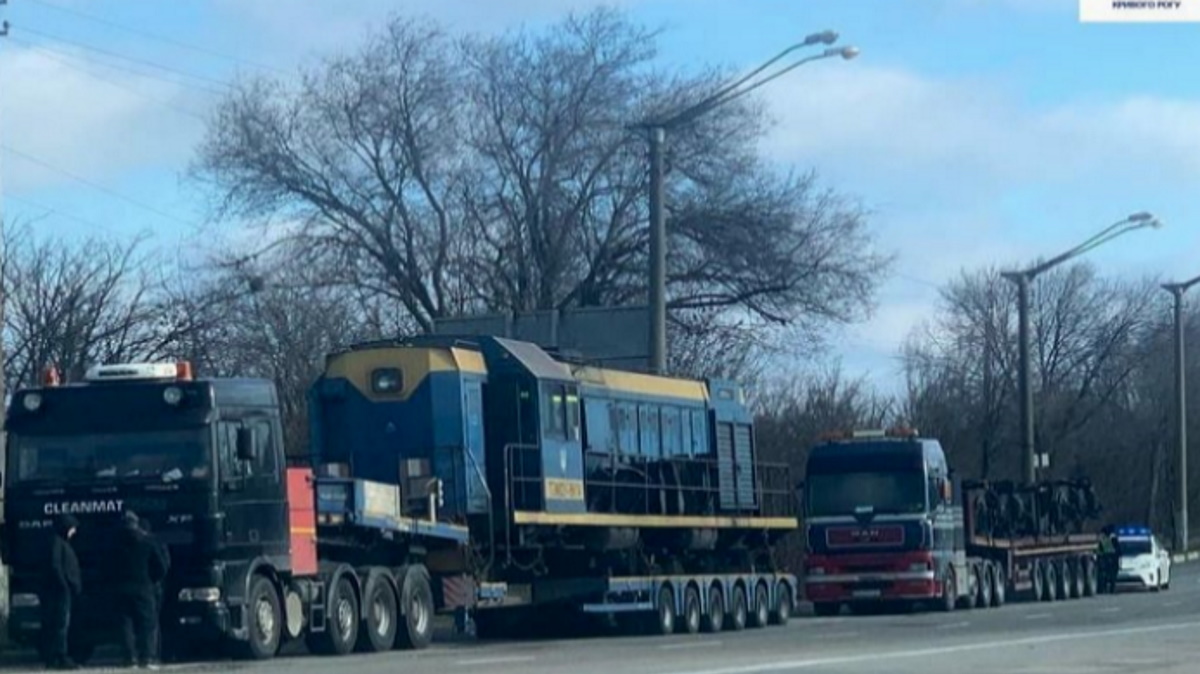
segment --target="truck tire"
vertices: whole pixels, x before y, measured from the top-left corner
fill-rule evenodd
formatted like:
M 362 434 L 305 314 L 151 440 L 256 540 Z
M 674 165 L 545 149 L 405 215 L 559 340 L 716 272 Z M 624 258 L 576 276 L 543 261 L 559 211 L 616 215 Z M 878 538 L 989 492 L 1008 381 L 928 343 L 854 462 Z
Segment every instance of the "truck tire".
M 754 610 L 750 616 L 750 626 L 754 628 L 764 628 L 769 624 L 771 608 L 770 601 L 769 592 L 765 583 L 760 583 L 756 586 L 755 593 Z
M 656 597 L 654 614 L 647 617 L 648 623 L 646 633 L 656 636 L 666 636 L 675 632 L 675 603 L 674 592 L 670 586 L 664 585 L 659 590 Z
M 1091 557 L 1084 557 L 1082 561 L 1084 572 L 1084 597 L 1094 597 L 1098 592 L 1098 584 L 1097 569 L 1095 559 Z
M 703 632 L 712 633 L 720 632 L 723 628 L 725 621 L 725 612 L 723 591 L 715 585 L 709 589 L 708 604 L 708 610 L 705 615 L 703 623 Z
M 412 650 L 424 649 L 431 643 L 433 634 L 434 605 L 428 572 L 423 565 L 414 565 L 406 569 L 401 580 L 400 605 L 402 616 L 396 634 L 396 645 L 400 648 Z
M 359 602 L 350 579 L 343 575 L 332 585 L 328 599 L 328 613 L 325 631 L 312 634 L 309 640 L 309 648 L 318 653 L 326 655 L 346 655 L 352 651 L 358 639 L 360 609 Z
M 1071 561 L 1071 576 L 1072 582 L 1070 590 L 1070 595 L 1072 599 L 1078 599 L 1085 596 L 1085 586 L 1086 582 L 1083 565 L 1083 558 Z
M 792 588 L 786 583 L 779 583 L 776 588 L 776 598 L 774 606 L 772 610 L 770 619 L 772 624 L 782 626 L 787 625 L 794 611 L 794 601 L 792 593 Z
M 695 634 L 699 632 L 701 627 L 702 615 L 699 591 L 693 586 L 688 586 L 685 591 L 684 600 L 683 626 L 684 630 L 687 634 Z
M 382 652 L 391 650 L 394 646 L 396 637 L 398 616 L 397 599 L 396 594 L 388 581 L 381 575 L 376 575 L 370 580 L 364 593 L 363 606 L 365 619 L 359 629 L 356 650 L 360 652 Z
M 939 608 L 942 612 L 951 612 L 955 610 L 957 601 L 956 593 L 957 589 L 955 573 L 952 569 L 948 570 L 942 581 L 942 593 L 941 602 Z
M 730 607 L 727 618 L 727 627 L 732 631 L 741 631 L 745 629 L 748 615 L 747 598 L 745 590 L 743 585 L 737 583 L 733 588 Z
M 264 575 L 256 575 L 252 578 L 247 596 L 246 617 L 247 640 L 238 643 L 238 654 L 242 659 L 263 660 L 270 659 L 277 654 L 280 644 L 283 626 L 283 619 L 280 598 L 273 583 Z
M 983 564 L 976 567 L 975 571 L 976 585 L 976 607 L 985 609 L 992 606 L 992 594 L 993 584 L 991 578 L 991 565 Z
M 1033 601 L 1039 602 L 1044 600 L 1044 578 L 1045 574 L 1041 560 L 1036 560 L 1033 565 L 1030 572 L 1030 589 Z
M 1042 601 L 1047 602 L 1053 602 L 1056 600 L 1058 581 L 1056 565 L 1052 562 L 1048 562 L 1042 565 L 1043 579 L 1043 592 Z
M 998 608 L 1004 605 L 1006 599 L 1007 583 L 1002 568 L 998 566 L 989 566 L 988 571 L 988 578 L 992 588 L 992 606 Z

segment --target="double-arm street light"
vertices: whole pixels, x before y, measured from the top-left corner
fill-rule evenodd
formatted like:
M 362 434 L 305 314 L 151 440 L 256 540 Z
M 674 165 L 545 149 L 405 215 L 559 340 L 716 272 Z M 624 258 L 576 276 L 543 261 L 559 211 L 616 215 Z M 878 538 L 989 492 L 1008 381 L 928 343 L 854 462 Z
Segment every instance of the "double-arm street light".
M 1175 408 L 1177 428 L 1178 472 L 1178 507 L 1175 542 L 1177 553 L 1186 553 L 1188 546 L 1188 490 L 1187 435 L 1185 359 L 1185 342 L 1183 308 L 1183 295 L 1191 287 L 1200 281 L 1200 276 L 1183 282 L 1163 284 L 1163 288 L 1172 294 L 1174 299 L 1175 398 Z
M 751 84 L 751 80 L 776 63 L 802 48 L 819 44 L 831 45 L 839 38 L 836 32 L 828 30 L 810 35 L 801 42 L 789 47 L 745 76 L 726 86 L 694 105 L 665 117 L 647 120 L 630 126 L 647 132 L 649 140 L 650 182 L 649 204 L 650 218 L 650 281 L 649 286 L 650 304 L 650 370 L 660 375 L 666 368 L 666 250 L 664 188 L 664 148 L 667 131 L 687 124 L 715 108 L 750 92 L 804 64 L 817 60 L 838 57 L 848 60 L 858 56 L 859 50 L 855 47 L 829 47 L 821 53 L 801 59 Z
M 1029 313 L 1029 286 L 1037 276 L 1054 267 L 1089 251 L 1128 232 L 1147 227 L 1158 228 L 1162 224 L 1148 212 L 1139 212 L 1119 221 L 1077 246 L 1047 261 L 1022 271 L 1004 272 L 1001 276 L 1017 284 L 1018 289 L 1019 337 L 1019 396 L 1021 404 L 1020 420 L 1022 433 L 1024 482 L 1030 486 L 1037 481 L 1036 458 L 1034 440 L 1033 400 L 1030 381 L 1031 377 Z

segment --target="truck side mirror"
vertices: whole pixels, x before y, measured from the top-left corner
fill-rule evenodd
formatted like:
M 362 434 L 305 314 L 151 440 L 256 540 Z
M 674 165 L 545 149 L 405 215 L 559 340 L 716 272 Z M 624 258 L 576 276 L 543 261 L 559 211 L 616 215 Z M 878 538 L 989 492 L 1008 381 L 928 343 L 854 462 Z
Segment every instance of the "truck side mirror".
M 242 427 L 237 429 L 236 436 L 236 456 L 239 461 L 247 462 L 252 461 L 255 457 L 254 450 L 253 435 L 251 429 Z

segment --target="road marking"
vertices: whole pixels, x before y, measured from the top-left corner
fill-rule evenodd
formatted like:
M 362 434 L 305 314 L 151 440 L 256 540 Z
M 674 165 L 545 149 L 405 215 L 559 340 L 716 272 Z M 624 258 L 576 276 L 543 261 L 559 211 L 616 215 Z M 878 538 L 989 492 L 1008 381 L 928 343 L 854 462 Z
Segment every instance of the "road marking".
M 1183 602 L 1179 601 L 1170 601 L 1172 602 L 1167 602 L 1163 605 L 1166 607 L 1176 607 L 1181 606 Z
M 937 624 L 936 629 L 954 629 L 968 627 L 971 623 L 964 621 L 962 622 L 953 623 L 938 625 Z
M 834 632 L 820 635 L 820 639 L 845 638 L 856 637 L 862 634 L 858 631 L 844 631 L 842 632 Z
M 1121 611 L 1121 607 L 1112 606 L 1114 607 L 1107 607 L 1100 609 L 1100 613 L 1115 613 Z
M 1030 620 L 1044 619 L 1052 617 L 1052 614 L 1046 613 L 1040 613 L 1038 614 L 1032 614 L 1025 616 L 1025 619 Z
M 536 660 L 536 656 L 497 656 L 495 657 L 461 660 L 454 663 L 458 666 L 469 666 L 523 662 L 528 662 Z
M 896 651 L 859 655 L 797 660 L 782 660 L 752 665 L 702 670 L 678 670 L 667 674 L 754 674 L 793 669 L 885 661 L 898 658 L 925 658 L 966 652 L 1047 644 L 1079 640 L 1096 639 L 1166 631 L 1194 630 L 1200 627 L 1200 621 L 1190 621 L 1132 628 L 1077 632 L 1015 639 L 987 641 L 950 646 Z
M 661 650 L 675 650 L 687 648 L 688 649 L 708 647 L 714 647 L 722 645 L 722 641 L 703 641 L 695 642 L 690 641 L 686 642 L 676 643 L 662 645 L 658 647 Z

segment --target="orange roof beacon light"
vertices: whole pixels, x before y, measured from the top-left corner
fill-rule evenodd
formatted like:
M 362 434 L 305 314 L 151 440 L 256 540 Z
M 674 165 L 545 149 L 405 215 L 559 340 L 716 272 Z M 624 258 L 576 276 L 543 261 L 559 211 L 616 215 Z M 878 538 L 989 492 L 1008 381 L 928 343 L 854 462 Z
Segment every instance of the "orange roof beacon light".
M 917 429 L 902 425 L 896 426 L 890 429 L 887 434 L 892 437 L 901 437 L 916 438 L 920 435 Z
M 61 383 L 59 372 L 56 366 L 52 365 L 47 365 L 44 369 L 42 375 L 42 382 L 45 387 L 58 387 Z
M 180 361 L 176 363 L 176 379 L 183 381 L 193 381 L 193 376 L 192 367 L 190 361 Z

